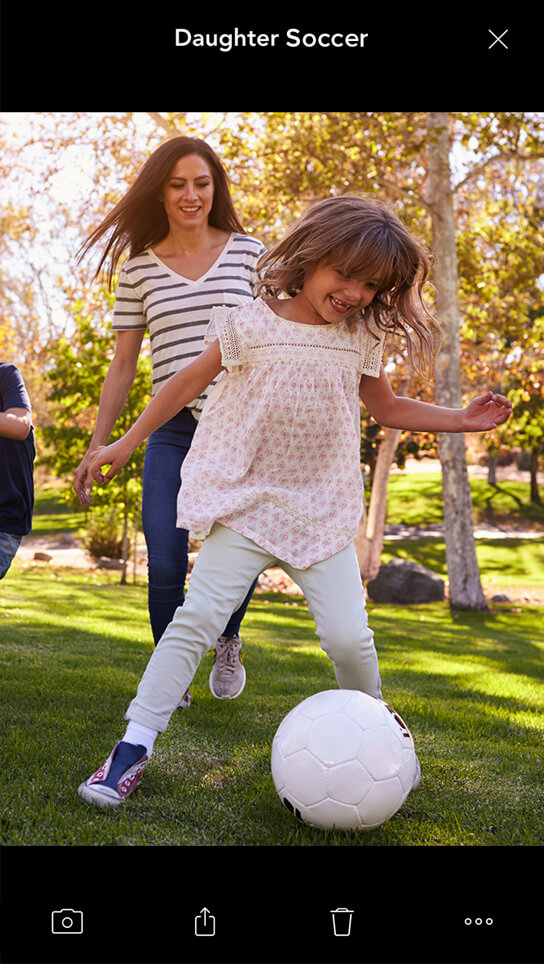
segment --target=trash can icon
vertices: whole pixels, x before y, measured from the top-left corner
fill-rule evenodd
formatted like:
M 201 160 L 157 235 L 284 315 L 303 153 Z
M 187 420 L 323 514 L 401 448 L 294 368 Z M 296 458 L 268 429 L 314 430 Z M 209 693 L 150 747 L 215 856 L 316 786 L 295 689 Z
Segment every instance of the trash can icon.
M 346 908 L 338 908 L 335 910 L 331 910 L 334 935 L 335 937 L 350 936 L 353 911 Z

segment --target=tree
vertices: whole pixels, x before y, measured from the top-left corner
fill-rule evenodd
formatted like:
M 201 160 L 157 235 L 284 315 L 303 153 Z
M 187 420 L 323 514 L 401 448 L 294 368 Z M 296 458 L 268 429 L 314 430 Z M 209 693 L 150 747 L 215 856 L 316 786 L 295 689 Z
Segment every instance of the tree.
M 373 477 L 368 514 L 363 504 L 363 513 L 356 536 L 355 543 L 359 565 L 362 577 L 365 582 L 372 580 L 378 574 L 383 547 L 384 530 L 386 518 L 386 510 L 387 490 L 391 468 L 401 435 L 401 430 L 395 429 L 386 429 L 378 451 Z
M 71 341 L 64 337 L 51 344 L 49 352 L 50 366 L 47 377 L 49 386 L 48 400 L 54 404 L 54 416 L 48 425 L 43 426 L 40 433 L 46 448 L 41 461 L 53 469 L 58 477 L 73 477 L 73 471 L 91 441 L 98 400 L 109 363 L 112 345 L 111 327 L 110 323 L 99 328 L 75 305 L 76 328 L 74 337 Z M 144 450 L 141 446 L 133 454 L 124 468 L 108 486 L 93 488 L 90 516 L 104 515 L 106 509 L 110 518 L 119 513 L 122 521 L 123 569 L 121 581 L 125 584 L 131 531 L 135 534 L 138 529 L 141 502 Z M 123 410 L 112 433 L 112 441 L 124 434 L 144 408 L 150 396 L 151 372 L 150 359 L 143 353 L 139 357 L 137 374 Z M 70 498 L 75 500 L 75 495 L 70 491 Z M 104 299 L 112 298 L 103 292 Z
M 451 184 L 450 155 L 450 126 L 448 113 L 443 112 L 429 112 L 427 121 L 429 170 L 429 192 L 433 237 L 433 251 L 435 258 L 434 281 L 437 293 L 437 313 L 443 333 L 443 344 L 436 368 L 436 400 L 438 404 L 453 408 L 462 407 L 460 356 L 460 321 L 458 295 L 458 268 L 455 223 Z M 472 609 L 483 609 L 487 606 L 481 585 L 473 532 L 472 505 L 464 439 L 464 435 L 440 433 L 439 440 L 443 487 L 445 543 L 451 605 Z
M 506 389 L 514 408 L 514 415 L 510 425 L 505 426 L 505 435 L 515 439 L 515 443 L 529 452 L 530 484 L 530 501 L 540 506 L 542 502 L 538 482 L 538 472 L 541 456 L 544 451 L 544 363 L 541 352 L 535 352 L 512 359 L 506 381 Z M 540 338 L 540 343 L 544 345 L 544 315 L 533 320 L 532 328 Z
M 452 207 L 458 266 L 457 352 L 449 355 L 453 365 L 461 368 L 460 391 L 474 394 L 472 383 L 501 390 L 498 380 L 504 373 L 497 362 L 503 340 L 511 351 L 533 336 L 523 324 L 523 287 L 528 278 L 523 269 L 538 258 L 538 232 L 519 232 L 520 213 L 538 192 L 539 165 L 543 156 L 544 115 L 532 112 L 429 113 L 418 112 L 289 112 L 188 114 L 169 112 L 140 114 L 34 114 L 39 130 L 28 142 L 33 170 L 36 148 L 46 152 L 45 182 L 60 177 L 63 159 L 70 151 L 86 152 L 93 187 L 62 213 L 78 243 L 122 193 L 147 154 L 165 137 L 185 133 L 207 138 L 223 158 L 230 174 L 236 206 L 246 227 L 268 243 L 275 240 L 309 203 L 332 194 L 351 192 L 386 197 L 407 224 L 431 246 L 438 245 L 443 220 L 437 216 L 430 166 L 432 117 L 447 119 L 450 179 L 448 204 Z M 479 575 L 472 565 L 469 585 L 462 579 L 455 605 L 480 607 Z M 460 469 L 459 490 L 466 493 L 466 468 L 461 451 L 449 458 L 442 438 L 441 454 Z M 395 387 L 404 375 L 396 355 L 387 367 Z M 453 512 L 446 521 L 446 541 L 456 542 L 452 532 L 457 519 Z M 511 238 L 515 235 L 520 255 L 513 258 Z M 465 498 L 462 516 L 468 520 L 469 506 Z M 456 565 L 457 551 L 450 554 L 452 570 Z M 20 170 L 21 159 L 12 158 Z M 450 216 L 448 245 L 452 237 Z
M 482 180 L 509 164 L 527 165 L 544 156 L 542 141 L 543 120 L 540 115 L 503 113 L 471 114 L 449 114 L 445 112 L 372 114 L 371 113 L 261 114 L 265 131 L 253 122 L 246 150 L 241 129 L 232 140 L 234 154 L 241 152 L 244 160 L 237 166 L 242 183 L 248 158 L 251 154 L 251 178 L 257 187 L 262 211 L 268 191 L 273 194 L 267 223 L 279 224 L 287 192 L 294 207 L 330 194 L 351 191 L 379 192 L 403 204 L 401 215 L 423 237 L 431 229 L 430 242 L 437 260 L 433 280 L 437 293 L 437 313 L 445 333 L 444 349 L 437 365 L 436 402 L 458 408 L 462 403 L 460 323 L 455 197 L 483 196 Z M 451 601 L 453 606 L 478 609 L 487 607 L 481 588 L 473 535 L 471 499 L 463 436 L 441 436 L 439 441 L 444 483 L 445 536 Z M 454 185 L 450 163 L 452 138 L 476 155 Z M 383 505 L 367 518 L 373 529 L 369 538 L 377 538 L 376 520 L 385 518 Z M 379 500 L 385 499 L 386 485 L 381 484 Z M 256 143 L 260 135 L 263 146 L 260 152 Z

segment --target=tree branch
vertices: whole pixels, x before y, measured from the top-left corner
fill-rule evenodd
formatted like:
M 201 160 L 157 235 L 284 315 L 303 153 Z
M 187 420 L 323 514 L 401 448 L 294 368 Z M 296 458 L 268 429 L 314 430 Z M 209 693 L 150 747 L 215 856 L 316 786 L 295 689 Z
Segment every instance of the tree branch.
M 373 181 L 382 187 L 394 191 L 401 196 L 413 202 L 415 201 L 427 210 L 431 215 L 433 212 L 433 206 L 420 195 L 406 188 L 403 188 L 393 182 L 383 178 L 372 178 Z
M 517 151 L 509 150 L 507 151 L 501 151 L 478 164 L 452 189 L 452 193 L 457 193 L 462 187 L 483 172 L 487 167 L 496 162 L 502 163 L 503 161 L 517 159 L 525 162 L 534 160 L 544 158 L 544 151 L 527 154 Z
M 171 136 L 179 133 L 179 131 L 175 124 L 170 120 L 164 117 L 158 112 L 147 112 L 150 117 L 157 125 L 161 127 Z

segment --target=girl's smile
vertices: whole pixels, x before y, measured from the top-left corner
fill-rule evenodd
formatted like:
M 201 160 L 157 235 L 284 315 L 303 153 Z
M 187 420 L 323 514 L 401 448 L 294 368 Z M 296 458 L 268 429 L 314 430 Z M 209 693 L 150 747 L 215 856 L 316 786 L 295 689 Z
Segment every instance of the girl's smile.
M 370 304 L 377 290 L 377 283 L 372 279 L 362 279 L 342 274 L 341 270 L 331 265 L 321 264 L 306 278 L 300 293 L 293 298 L 291 304 L 297 303 L 297 310 L 301 312 L 300 320 L 307 324 L 333 324 L 344 320 L 353 314 L 362 310 Z
M 353 305 L 342 301 L 334 296 L 330 295 L 330 301 L 333 308 L 335 310 L 342 314 L 345 314 L 353 309 Z

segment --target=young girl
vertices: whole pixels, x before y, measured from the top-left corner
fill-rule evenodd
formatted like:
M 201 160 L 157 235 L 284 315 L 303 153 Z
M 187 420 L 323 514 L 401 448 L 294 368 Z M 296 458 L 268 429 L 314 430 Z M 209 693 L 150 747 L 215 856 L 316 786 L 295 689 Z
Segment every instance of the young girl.
M 103 806 L 119 805 L 138 784 L 158 733 L 164 731 L 182 693 L 231 612 L 241 603 L 253 579 L 277 561 L 303 590 L 324 650 L 331 657 L 339 687 L 359 689 L 381 699 L 381 686 L 372 631 L 368 628 L 363 591 L 354 544 L 363 498 L 359 434 L 360 400 L 381 425 L 433 432 L 490 431 L 508 418 L 512 407 L 504 397 L 489 392 L 462 409 L 449 409 L 394 395 L 381 363 L 386 333 L 400 330 L 406 339 L 409 358 L 416 367 L 430 363 L 438 330 L 421 297 L 430 266 L 424 250 L 395 216 L 379 204 L 354 196 L 330 198 L 310 208 L 282 242 L 261 258 L 260 296 L 252 303 L 235 308 L 214 308 L 206 338 L 209 347 L 181 373 L 173 375 L 122 439 L 98 452 L 90 465 L 96 482 L 108 482 L 147 436 L 225 370 L 209 396 L 183 470 L 178 502 L 178 523 L 204 540 L 192 573 L 189 591 L 153 654 L 127 712 L 128 728 L 104 765 L 78 788 L 84 800 Z M 112 466 L 103 476 L 101 466 Z

